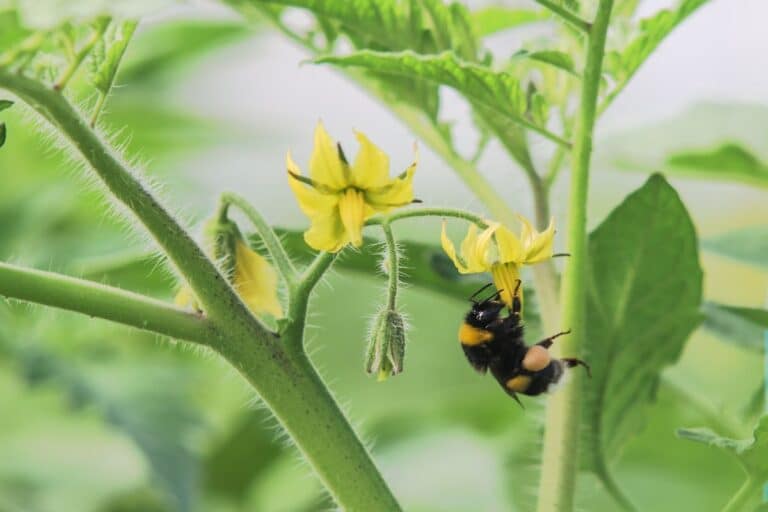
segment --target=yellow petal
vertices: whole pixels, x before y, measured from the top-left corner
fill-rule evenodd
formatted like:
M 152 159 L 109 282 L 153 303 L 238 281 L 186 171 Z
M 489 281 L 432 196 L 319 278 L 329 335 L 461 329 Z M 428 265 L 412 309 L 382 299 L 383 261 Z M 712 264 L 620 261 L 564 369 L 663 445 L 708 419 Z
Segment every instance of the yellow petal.
M 461 245 L 460 252 L 461 257 L 464 261 L 466 266 L 466 273 L 477 273 L 489 270 L 487 259 L 488 245 L 486 242 L 485 232 L 478 238 L 477 231 L 477 226 L 474 224 L 470 224 L 467 234 Z
M 553 251 L 553 240 L 555 231 L 554 226 L 554 219 L 551 219 L 548 228 L 540 233 L 535 230 L 529 221 L 525 217 L 518 215 L 522 225 L 521 236 L 523 247 L 523 262 L 529 264 L 537 263 L 543 261 L 552 257 Z
M 289 152 L 286 156 L 286 164 L 288 172 L 288 181 L 291 188 L 303 213 L 311 218 L 317 215 L 321 215 L 330 210 L 334 209 L 338 201 L 336 194 L 326 194 L 319 191 L 306 184 L 301 182 L 292 175 L 300 175 L 301 171 L 292 159 Z
M 282 317 L 282 308 L 277 295 L 278 276 L 276 271 L 264 257 L 252 250 L 243 242 L 243 241 L 237 240 L 235 251 L 235 270 L 234 285 L 239 295 L 252 312 L 256 314 L 268 313 L 276 317 Z
M 347 239 L 356 247 L 362 246 L 362 228 L 365 220 L 366 208 L 363 193 L 353 188 L 348 188 L 339 201 L 338 207 L 340 218 L 346 232 Z
M 480 235 L 474 242 L 474 247 L 469 247 L 465 250 L 472 252 L 465 252 L 464 246 L 462 246 L 462 254 L 466 255 L 468 267 L 477 268 L 476 272 L 481 272 L 489 270 L 492 263 L 490 255 L 490 244 L 493 235 L 500 225 L 497 223 L 491 223 Z M 469 229 L 475 232 L 476 228 L 473 223 Z
M 501 263 L 493 265 L 491 271 L 494 284 L 497 290 L 501 291 L 500 298 L 508 307 L 512 307 L 512 295 L 517 287 L 517 283 L 520 278 L 519 266 L 515 263 Z M 522 305 L 522 285 L 518 292 Z
M 454 244 L 447 235 L 446 228 L 446 223 L 447 222 L 443 221 L 441 235 L 441 245 L 444 251 L 454 264 L 458 271 L 463 274 L 468 272 L 467 268 L 461 260 L 457 256 Z
M 379 211 L 386 211 L 392 208 L 407 205 L 414 201 L 413 183 L 413 179 L 418 163 L 418 153 L 413 163 L 399 176 L 389 181 L 385 186 L 375 189 L 370 189 L 366 190 L 366 201 Z
M 342 224 L 338 208 L 335 208 L 333 211 L 326 214 L 312 217 L 312 224 L 309 230 L 304 233 L 305 242 L 311 247 L 318 251 L 337 252 L 346 245 L 349 241 L 344 225 Z
M 314 145 L 312 154 L 310 160 L 310 175 L 312 179 L 324 184 L 335 190 L 341 190 L 352 184 L 350 182 L 349 170 L 340 157 L 338 149 L 334 142 L 324 128 L 322 123 L 318 122 L 314 136 Z
M 352 180 L 355 187 L 362 189 L 373 189 L 382 187 L 387 185 L 389 180 L 389 159 L 387 155 L 367 138 L 363 133 L 355 131 L 355 135 L 360 145 L 355 161 L 352 167 Z
M 520 263 L 523 261 L 525 253 L 520 239 L 507 228 L 505 226 L 501 225 L 495 233 L 495 238 L 498 249 L 499 256 L 498 259 L 500 263 L 511 262 Z

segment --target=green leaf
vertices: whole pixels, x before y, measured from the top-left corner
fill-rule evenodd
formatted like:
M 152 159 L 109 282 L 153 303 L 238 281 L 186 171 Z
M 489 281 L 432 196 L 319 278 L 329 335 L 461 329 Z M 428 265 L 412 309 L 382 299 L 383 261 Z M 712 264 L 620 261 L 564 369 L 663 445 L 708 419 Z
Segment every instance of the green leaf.
M 0 122 L 0 148 L 2 148 L 5 143 L 7 135 L 7 131 L 5 122 Z
M 682 438 L 701 443 L 721 449 L 736 457 L 744 470 L 750 477 L 760 482 L 768 478 L 768 415 L 762 417 L 755 428 L 751 439 L 736 440 L 719 436 L 711 430 L 703 428 L 679 429 L 676 434 Z
M 657 171 L 670 175 L 766 185 L 765 169 L 768 158 L 768 140 L 760 134 L 768 122 L 768 106 L 756 104 L 712 103 L 698 103 L 672 118 L 627 131 L 621 134 L 603 139 L 596 147 L 596 165 L 605 168 L 645 172 Z M 688 148 L 698 148 L 692 151 Z
M 548 13 L 541 11 L 536 11 L 520 9 L 514 9 L 498 6 L 488 6 L 471 13 L 471 19 L 475 28 L 475 32 L 480 36 L 487 36 L 497 32 L 549 19 Z
M 391 53 L 364 50 L 345 56 L 320 57 L 316 62 L 333 64 L 345 67 L 352 66 L 425 80 L 456 89 L 469 100 L 495 110 L 516 122 L 541 132 L 545 129 L 534 125 L 526 119 L 527 103 L 525 93 L 516 77 L 506 72 L 496 72 L 486 67 L 461 60 L 451 52 L 446 52 L 436 55 L 421 55 L 411 51 Z
M 743 182 L 768 187 L 768 165 L 747 149 L 736 143 L 727 143 L 711 150 L 693 150 L 683 151 L 669 155 L 666 162 L 670 171 L 683 173 L 687 176 L 708 179 Z
M 411 11 L 406 3 L 393 0 L 357 0 L 352 2 L 343 0 L 270 0 L 260 3 L 277 4 L 308 9 L 316 14 L 335 21 L 341 24 L 342 31 L 348 33 L 356 42 L 357 47 L 370 45 L 392 49 L 401 49 L 409 47 L 420 47 L 422 34 L 415 31 L 411 21 Z M 417 14 L 421 13 L 420 7 Z
M 2 111 L 7 109 L 11 107 L 14 103 L 13 101 L 9 100 L 2 99 L 1 101 L 0 99 L 0 111 Z
M 564 52 L 549 50 L 528 52 L 527 50 L 522 50 L 513 54 L 512 58 L 525 58 L 547 64 L 555 67 L 573 75 L 578 77 L 578 74 L 575 69 L 572 57 Z
M 606 103 L 610 102 L 623 88 L 642 65 L 668 35 L 682 22 L 709 0 L 683 0 L 675 9 L 665 9 L 648 18 L 641 20 L 639 24 L 639 33 L 621 52 L 611 52 L 607 59 L 607 69 L 614 77 L 617 82 Z
M 677 360 L 688 337 L 701 320 L 702 272 L 699 262 L 697 238 L 691 218 L 676 191 L 659 175 L 652 175 L 642 187 L 628 196 L 589 237 L 589 288 L 585 358 L 592 366 L 593 379 L 585 381 L 582 450 L 586 467 L 605 481 L 610 481 L 609 467 L 618 457 L 625 443 L 642 428 L 655 395 L 662 370 Z
M 91 76 L 91 81 L 96 88 L 104 95 L 108 94 L 114 82 L 115 77 L 121 61 L 130 40 L 138 23 L 132 20 L 121 23 L 115 35 L 115 38 L 107 48 L 102 61 L 98 63 L 96 71 Z
M 701 245 L 704 249 L 729 258 L 756 266 L 768 268 L 768 226 L 757 225 L 726 233 L 713 238 L 705 239 Z
M 729 306 L 706 301 L 704 308 L 705 318 L 703 326 L 725 341 L 760 353 L 764 352 L 764 334 L 768 326 L 768 310 L 761 309 Z

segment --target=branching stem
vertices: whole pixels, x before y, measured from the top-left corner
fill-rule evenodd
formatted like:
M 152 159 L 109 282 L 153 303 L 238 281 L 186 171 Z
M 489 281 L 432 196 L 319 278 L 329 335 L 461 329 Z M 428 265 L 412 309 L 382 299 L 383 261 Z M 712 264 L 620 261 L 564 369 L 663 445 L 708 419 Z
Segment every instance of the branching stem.
M 555 2 L 548 0 L 533 0 L 549 10 L 571 25 L 587 34 L 592 30 L 592 25 L 588 22 L 569 10 Z
M 138 294 L 101 284 L 56 273 L 24 268 L 0 262 L 0 295 L 11 298 L 69 310 L 162 334 L 178 339 L 207 344 L 215 334 L 213 326 L 205 317 L 184 311 L 164 302 Z

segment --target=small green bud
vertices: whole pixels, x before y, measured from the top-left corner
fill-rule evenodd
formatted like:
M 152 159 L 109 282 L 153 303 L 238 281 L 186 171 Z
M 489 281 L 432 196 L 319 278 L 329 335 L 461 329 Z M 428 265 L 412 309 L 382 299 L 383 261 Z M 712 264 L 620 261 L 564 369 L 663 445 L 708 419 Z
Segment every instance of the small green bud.
M 242 241 L 243 237 L 237 225 L 232 220 L 213 217 L 204 224 L 203 231 L 203 243 L 206 250 L 221 266 L 227 277 L 232 280 L 234 276 L 236 261 L 236 245 L 238 241 Z
M 378 381 L 382 381 L 391 376 L 402 372 L 405 352 L 406 339 L 405 332 L 405 323 L 401 314 L 394 310 L 384 309 L 375 317 L 366 354 L 365 369 L 368 374 L 377 374 Z

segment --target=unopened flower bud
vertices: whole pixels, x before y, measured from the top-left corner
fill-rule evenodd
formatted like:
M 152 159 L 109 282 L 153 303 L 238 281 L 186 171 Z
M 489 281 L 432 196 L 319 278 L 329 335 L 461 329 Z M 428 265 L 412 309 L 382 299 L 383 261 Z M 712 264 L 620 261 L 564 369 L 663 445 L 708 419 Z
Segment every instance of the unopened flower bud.
M 380 312 L 374 320 L 373 327 L 366 355 L 365 368 L 368 373 L 377 375 L 378 380 L 383 381 L 391 375 L 396 375 L 402 371 L 405 352 L 405 323 L 402 316 L 397 311 L 386 309 Z

